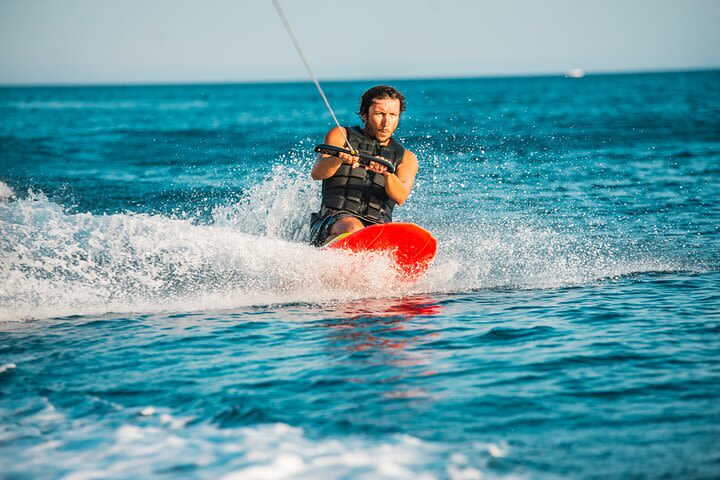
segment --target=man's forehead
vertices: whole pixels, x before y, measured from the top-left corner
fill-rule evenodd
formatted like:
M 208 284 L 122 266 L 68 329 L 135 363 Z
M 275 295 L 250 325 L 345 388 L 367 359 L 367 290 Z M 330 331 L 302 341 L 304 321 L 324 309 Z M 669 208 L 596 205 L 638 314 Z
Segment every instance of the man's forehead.
M 377 111 L 379 110 L 388 111 L 392 111 L 399 112 L 400 108 L 400 103 L 399 99 L 379 97 L 372 100 L 370 107 Z

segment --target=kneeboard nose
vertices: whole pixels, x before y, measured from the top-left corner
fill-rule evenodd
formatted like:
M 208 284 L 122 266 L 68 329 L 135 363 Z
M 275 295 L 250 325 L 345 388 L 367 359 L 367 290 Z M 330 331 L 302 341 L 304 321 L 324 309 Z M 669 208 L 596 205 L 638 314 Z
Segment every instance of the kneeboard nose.
M 415 279 L 427 270 L 436 253 L 437 241 L 430 233 L 417 225 L 410 223 L 386 223 L 369 226 L 353 233 L 340 236 L 329 243 L 324 248 L 348 250 L 356 253 L 367 252 L 387 252 L 395 262 L 397 269 L 411 279 Z

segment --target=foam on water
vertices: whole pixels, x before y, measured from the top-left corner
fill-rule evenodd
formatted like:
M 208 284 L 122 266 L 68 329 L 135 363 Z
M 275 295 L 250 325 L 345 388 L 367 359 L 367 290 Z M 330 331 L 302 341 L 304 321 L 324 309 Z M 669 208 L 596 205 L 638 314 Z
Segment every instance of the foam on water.
M 220 428 L 207 424 L 190 425 L 191 418 L 178 418 L 145 406 L 133 419 L 131 410 L 119 413 L 129 415 L 123 422 L 114 426 L 85 420 L 76 421 L 72 430 L 56 430 L 68 421 L 44 398 L 37 412 L 26 418 L 22 427 L 29 437 L 45 431 L 44 441 L 28 449 L 17 449 L 14 453 L 15 465 L 23 465 L 22 475 L 64 475 L 69 479 L 146 477 L 162 472 L 176 476 L 190 475 L 194 478 L 221 478 L 226 480 L 318 478 L 403 479 L 433 479 L 438 478 L 463 479 L 526 478 L 514 473 L 499 475 L 488 468 L 494 458 L 511 456 L 512 452 L 504 442 L 477 442 L 461 447 L 426 441 L 404 434 L 394 434 L 375 439 L 356 436 L 316 439 L 307 436 L 303 429 L 282 423 L 261 424 L 239 428 Z M 18 473 L 9 464 L 7 474 Z
M 16 365 L 13 363 L 10 363 L 6 364 L 0 365 L 0 373 L 3 373 L 7 371 L 12 370 L 16 368 Z
M 377 255 L 349 256 L 336 252 L 321 251 L 307 245 L 270 237 L 257 237 L 222 226 L 196 224 L 191 221 L 151 215 L 121 214 L 110 215 L 66 214 L 60 206 L 49 201 L 41 194 L 32 194 L 28 198 L 0 205 L 0 227 L 4 233 L 0 246 L 2 257 L 0 264 L 0 308 L 3 320 L 112 312 L 181 311 L 303 301 L 320 302 L 332 299 L 356 299 L 365 296 L 382 296 L 402 288 L 385 258 Z
M 14 192 L 13 191 L 9 186 L 2 182 L 0 182 L 0 201 L 8 200 L 9 199 L 14 196 Z
M 217 207 L 213 210 L 213 221 L 216 226 L 241 230 L 250 235 L 257 236 L 274 237 L 289 241 L 306 242 L 310 240 L 309 220 L 311 213 L 317 211 L 320 200 L 320 187 L 318 182 L 310 181 L 308 171 L 300 166 L 283 164 L 274 166 L 269 176 L 246 191 L 239 202 Z
M 0 204 L 0 317 L 1 321 L 114 312 L 190 311 L 297 302 L 321 303 L 432 292 L 456 292 L 490 288 L 535 289 L 579 285 L 638 272 L 679 270 L 683 266 L 619 248 L 602 239 L 566 234 L 549 228 L 506 219 L 491 222 L 470 216 L 451 220 L 432 231 L 439 240 L 439 253 L 428 274 L 415 284 L 403 283 L 394 273 L 387 258 L 379 255 L 355 255 L 319 250 L 304 243 L 309 238 L 308 217 L 319 203 L 319 189 L 300 169 L 278 165 L 267 179 L 250 188 L 239 201 L 215 208 L 211 220 L 128 213 L 97 215 L 89 213 L 70 213 L 41 193 L 29 192 L 24 198 L 12 199 L 12 190 L 3 184 L 4 200 Z

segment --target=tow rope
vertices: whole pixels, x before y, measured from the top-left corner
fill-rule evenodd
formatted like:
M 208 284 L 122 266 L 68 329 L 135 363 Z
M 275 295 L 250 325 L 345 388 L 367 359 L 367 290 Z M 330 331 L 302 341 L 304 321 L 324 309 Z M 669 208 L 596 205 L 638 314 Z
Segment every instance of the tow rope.
M 283 24 L 295 47 L 314 83 L 333 119 L 343 136 L 345 143 L 354 155 L 355 151 L 348 140 L 344 130 L 340 125 L 332 108 L 325 94 L 306 57 L 298 40 L 295 35 L 285 14 L 280 5 L 279 0 L 272 0 L 274 6 Z

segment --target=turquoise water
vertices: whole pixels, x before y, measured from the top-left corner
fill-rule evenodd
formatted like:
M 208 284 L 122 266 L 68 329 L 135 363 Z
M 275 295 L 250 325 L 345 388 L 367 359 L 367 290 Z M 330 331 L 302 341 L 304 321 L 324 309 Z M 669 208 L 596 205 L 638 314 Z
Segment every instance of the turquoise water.
M 319 206 L 319 186 L 309 179 L 313 146 L 321 141 L 332 120 L 310 84 L 0 89 L 0 470 L 2 478 L 436 478 L 461 479 L 530 478 L 718 478 L 720 460 L 720 71 L 666 74 L 407 81 L 395 83 L 408 96 L 408 111 L 396 136 L 420 158 L 420 171 L 411 200 L 396 210 L 395 220 L 419 223 L 438 237 L 438 257 L 426 276 L 411 286 L 396 279 L 383 256 L 352 257 L 307 246 L 308 216 Z M 327 83 L 326 91 L 344 124 L 354 123 L 358 96 L 372 83 Z

